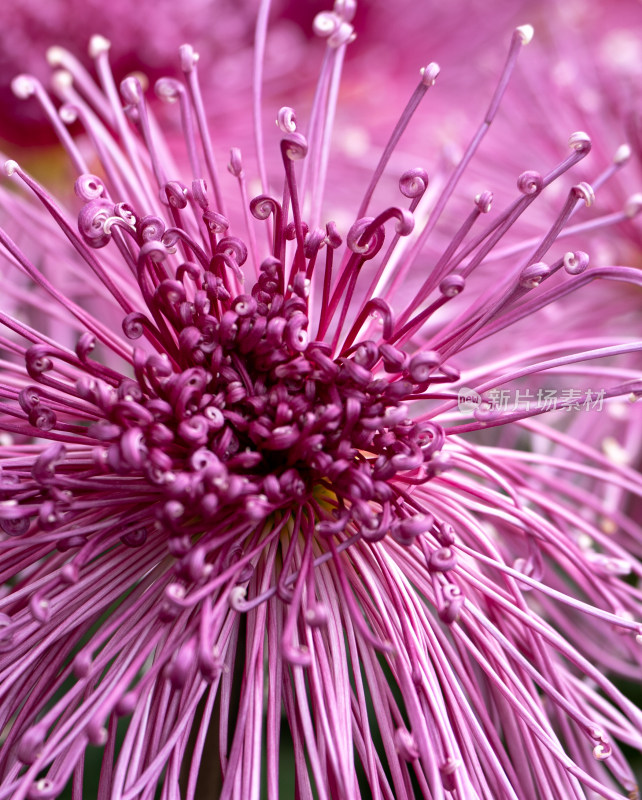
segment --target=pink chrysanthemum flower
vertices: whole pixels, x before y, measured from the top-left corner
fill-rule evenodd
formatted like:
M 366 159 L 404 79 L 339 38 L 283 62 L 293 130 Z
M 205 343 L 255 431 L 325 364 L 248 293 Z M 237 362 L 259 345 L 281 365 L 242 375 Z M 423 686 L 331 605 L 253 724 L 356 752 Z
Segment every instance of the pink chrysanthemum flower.
M 575 131 L 559 163 L 518 175 L 515 196 L 497 209 L 485 189 L 460 218 L 456 192 L 496 114 L 530 27 L 517 28 L 485 116 L 457 163 L 430 185 L 424 165 L 405 170 L 391 198 L 388 168 L 404 131 L 440 70 L 429 63 L 349 218 L 325 221 L 333 193 L 325 191 L 335 108 L 345 50 L 353 38 L 353 4 L 342 1 L 314 22 L 328 44 L 304 137 L 291 107 L 277 112 L 280 140 L 274 147 L 262 139 L 260 81 L 269 3 L 263 3 L 257 25 L 255 112 L 256 168 L 261 193 L 250 202 L 249 166 L 233 146 L 227 176 L 218 174 L 192 47 L 180 49 L 185 82 L 161 80 L 156 92 L 178 104 L 182 142 L 158 128 L 135 77 L 123 81 L 119 100 L 103 38 L 92 41 L 98 84 L 65 54 L 63 121 L 80 120 L 86 134 L 77 142 L 57 128 L 76 170 L 77 220 L 13 160 L 5 171 L 28 195 L 2 194 L 7 224 L 0 237 L 8 262 L 32 282 L 5 286 L 13 313 L 2 312 L 0 563 L 0 800 L 57 797 L 71 783 L 73 797 L 130 798 L 159 797 L 278 798 L 285 732 L 292 740 L 297 798 L 347 798 L 636 798 L 636 780 L 617 742 L 642 750 L 642 713 L 605 677 L 606 670 L 633 675 L 642 662 L 642 566 L 611 533 L 642 534 L 627 508 L 642 492 L 642 479 L 630 467 L 564 432 L 564 418 L 578 410 L 599 427 L 601 410 L 642 392 L 636 362 L 642 341 L 606 321 L 561 340 L 537 339 L 537 320 L 551 303 L 619 281 L 638 293 L 642 277 L 631 267 L 589 265 L 589 255 L 556 242 L 578 210 L 596 200 L 592 186 L 571 176 L 591 149 L 588 134 Z M 561 188 L 556 212 L 527 251 L 493 258 L 548 189 Z M 98 788 L 84 772 L 86 753 L 103 748 Z M 27 96 L 35 86 L 25 75 L 13 86 Z M 510 335 L 529 319 L 529 340 Z M 491 445 L 477 437 L 488 430 L 501 432 Z M 497 391 L 508 391 L 510 406 L 497 402 Z

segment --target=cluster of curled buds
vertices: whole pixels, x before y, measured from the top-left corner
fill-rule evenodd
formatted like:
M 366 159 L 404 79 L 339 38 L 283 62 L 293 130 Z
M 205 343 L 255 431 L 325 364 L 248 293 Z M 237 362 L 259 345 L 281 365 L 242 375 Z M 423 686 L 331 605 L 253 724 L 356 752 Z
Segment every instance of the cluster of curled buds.
M 573 378 L 585 403 L 599 377 L 607 404 L 641 394 L 631 363 L 642 343 L 609 328 L 537 347 L 538 314 L 560 300 L 611 282 L 640 287 L 639 271 L 623 266 L 592 266 L 586 251 L 558 247 L 571 219 L 596 201 L 595 182 L 571 177 L 592 148 L 587 133 L 571 133 L 568 152 L 545 171 L 522 171 L 512 199 L 496 209 L 490 189 L 477 192 L 463 219 L 451 203 L 496 116 L 531 26 L 517 28 L 484 117 L 451 172 L 432 185 L 426 165 L 402 172 L 395 195 L 379 206 L 380 182 L 440 68 L 428 63 L 344 226 L 324 217 L 333 123 L 345 50 L 353 40 L 354 2 L 339 1 L 313 25 L 328 42 L 305 134 L 290 106 L 275 112 L 281 140 L 274 152 L 263 149 L 258 102 L 256 163 L 261 190 L 252 200 L 244 155 L 233 145 L 227 175 L 219 173 L 192 46 L 179 49 L 184 82 L 161 78 L 157 94 L 176 105 L 182 147 L 175 148 L 147 104 L 141 81 L 129 76 L 116 88 L 104 38 L 91 41 L 98 82 L 69 57 L 60 113 L 28 75 L 14 85 L 19 94 L 34 90 L 77 171 L 74 210 L 65 208 L 15 160 L 4 171 L 24 194 L 2 192 L 8 225 L 0 231 L 0 246 L 18 276 L 1 322 L 0 579 L 0 800 L 57 797 L 70 785 L 73 797 L 129 798 L 152 795 L 193 800 L 212 779 L 221 798 L 278 798 L 285 725 L 293 742 L 297 793 L 299 797 L 506 798 L 632 796 L 636 782 L 617 741 L 642 748 L 642 713 L 608 680 L 607 670 L 631 675 L 642 664 L 642 563 L 605 530 L 605 519 L 631 536 L 640 526 L 627 509 L 642 493 L 640 475 L 569 436 L 541 407 L 489 408 L 490 392 L 526 379 Z M 553 219 L 499 272 L 492 257 L 552 185 L 562 188 Z M 463 418 L 457 393 L 470 379 L 483 402 Z M 256 105 L 266 44 L 265 4 L 257 26 Z M 47 269 L 52 252 L 83 290 L 61 288 L 56 270 Z M 97 787 L 84 770 L 89 748 L 104 750 Z M 425 254 L 447 230 L 447 241 L 434 260 Z M 85 129 L 80 142 L 64 127 L 74 120 Z M 511 335 L 524 319 L 533 321 L 526 335 Z M 563 442 L 565 458 L 541 444 Z M 471 369 L 466 352 L 472 346 L 480 357 Z M 498 430 L 490 446 L 477 437 Z M 489 338 L 507 351 L 500 360 Z

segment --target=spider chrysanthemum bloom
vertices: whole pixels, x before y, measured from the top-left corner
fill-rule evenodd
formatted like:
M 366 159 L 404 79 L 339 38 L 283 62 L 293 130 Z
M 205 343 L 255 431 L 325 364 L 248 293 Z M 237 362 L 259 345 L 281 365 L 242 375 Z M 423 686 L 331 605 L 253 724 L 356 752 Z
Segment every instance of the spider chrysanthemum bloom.
M 13 313 L 2 313 L 0 510 L 3 594 L 0 600 L 0 800 L 57 797 L 71 781 L 73 798 L 83 797 L 85 752 L 97 746 L 103 749 L 99 798 L 178 797 L 278 798 L 284 728 L 293 742 L 297 798 L 454 798 L 634 797 L 636 781 L 616 742 L 642 748 L 642 714 L 605 677 L 605 669 L 631 675 L 641 662 L 642 566 L 611 538 L 613 528 L 640 531 L 626 504 L 642 492 L 639 474 L 565 434 L 562 416 L 578 406 L 599 421 L 600 406 L 641 391 L 634 360 L 642 341 L 610 333 L 607 319 L 565 341 L 510 336 L 502 333 L 572 292 L 627 281 L 638 292 L 641 276 L 625 266 L 591 267 L 586 252 L 557 250 L 556 239 L 578 207 L 595 201 L 591 184 L 567 178 L 591 149 L 587 134 L 572 133 L 570 154 L 542 174 L 529 169 L 517 178 L 516 198 L 494 211 L 490 190 L 477 193 L 466 216 L 446 213 L 457 186 L 495 115 L 530 27 L 517 29 L 485 118 L 453 171 L 438 174 L 434 192 L 422 166 L 404 172 L 391 202 L 367 213 L 388 192 L 386 167 L 410 118 L 439 73 L 435 63 L 426 68 L 345 229 L 322 219 L 333 119 L 344 52 L 352 38 L 352 3 L 340 2 L 314 25 L 329 40 L 305 138 L 291 108 L 277 112 L 281 138 L 275 155 L 261 145 L 259 82 L 255 94 L 257 165 L 264 192 L 249 202 L 244 162 L 234 147 L 228 168 L 238 189 L 232 196 L 218 175 L 191 47 L 180 50 L 186 85 L 163 79 L 156 90 L 179 106 L 187 169 L 179 170 L 134 77 L 121 84 L 122 107 L 109 68 L 106 41 L 93 40 L 98 85 L 61 52 L 68 73 L 58 80 L 63 120 L 80 119 L 87 133 L 79 145 L 58 128 L 77 172 L 77 221 L 17 164 L 9 160 L 5 170 L 36 202 L 5 192 L 2 205 L 15 235 L 0 230 L 0 243 L 21 279 L 6 287 Z M 549 185 L 567 186 L 557 212 L 528 253 L 498 263 L 489 257 Z M 427 239 L 450 232 L 437 260 L 423 260 Z M 257 21 L 257 82 L 265 42 L 266 2 Z M 490 427 L 508 432 L 491 447 L 469 437 Z M 456 364 L 474 346 L 480 359 L 462 376 Z M 35 90 L 25 75 L 14 84 L 22 96 Z M 511 407 L 497 401 L 497 390 L 511 391 Z M 485 341 L 495 333 L 505 356 Z M 562 440 L 565 456 L 546 448 Z

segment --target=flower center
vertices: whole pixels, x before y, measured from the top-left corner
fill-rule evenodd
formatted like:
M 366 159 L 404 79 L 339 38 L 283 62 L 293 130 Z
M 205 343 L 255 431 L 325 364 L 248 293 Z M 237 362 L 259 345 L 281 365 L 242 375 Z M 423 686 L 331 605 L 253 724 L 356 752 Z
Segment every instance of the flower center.
M 436 424 L 410 421 L 407 401 L 425 390 L 439 365 L 424 354 L 413 359 L 390 344 L 364 340 L 333 360 L 328 343 L 309 340 L 308 281 L 300 271 L 285 291 L 281 264 L 273 257 L 264 261 L 252 292 L 231 299 L 223 266 L 242 266 L 245 249 L 220 243 L 205 272 L 192 265 L 191 278 L 197 285 L 189 301 L 185 284 L 177 280 L 160 281 L 150 308 L 159 328 L 163 319 L 171 323 L 178 344 L 164 357 L 135 352 L 136 380 L 125 378 L 116 386 L 98 377 L 78 382 L 78 393 L 98 409 L 101 417 L 87 432 L 101 442 L 95 456 L 105 470 L 122 475 L 142 474 L 167 497 L 159 519 L 171 530 L 185 527 L 194 533 L 219 513 L 231 511 L 256 521 L 281 508 L 307 501 L 317 487 L 327 488 L 336 499 L 343 525 L 345 514 L 371 534 L 383 530 L 392 493 L 387 482 L 402 473 L 426 478 L 426 466 L 443 440 L 443 432 Z M 131 338 L 141 335 L 144 321 L 130 314 L 123 327 Z M 187 280 L 187 268 L 179 273 Z

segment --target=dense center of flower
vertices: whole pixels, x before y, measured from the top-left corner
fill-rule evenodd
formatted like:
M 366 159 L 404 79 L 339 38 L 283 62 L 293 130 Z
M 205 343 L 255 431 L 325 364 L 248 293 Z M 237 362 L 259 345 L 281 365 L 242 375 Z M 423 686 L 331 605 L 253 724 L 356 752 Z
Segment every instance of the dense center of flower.
M 256 521 L 279 508 L 309 500 L 317 488 L 329 490 L 341 509 L 341 524 L 345 524 L 346 514 L 371 534 L 384 533 L 389 522 L 388 503 L 393 498 L 387 481 L 402 472 L 426 477 L 425 465 L 440 446 L 444 436 L 435 424 L 409 421 L 407 399 L 423 391 L 437 365 L 426 355 L 412 359 L 393 346 L 365 340 L 334 360 L 328 343 L 309 340 L 308 281 L 300 271 L 284 293 L 280 262 L 267 258 L 251 293 L 230 299 L 225 276 L 217 267 L 226 260 L 244 261 L 245 249 L 228 239 L 203 275 L 192 273 L 197 285 L 189 301 L 182 281 L 161 280 L 151 305 L 159 319 L 168 319 L 176 332 L 177 345 L 162 356 L 135 351 L 135 380 L 124 378 L 117 386 L 96 377 L 78 384 L 80 394 L 100 409 L 102 419 L 89 427 L 89 434 L 104 443 L 95 451 L 103 469 L 122 475 L 142 474 L 167 497 L 159 516 L 171 530 L 197 517 L 206 523 L 226 508 Z M 140 314 L 125 319 L 124 328 L 131 338 L 142 333 Z M 30 361 L 33 373 L 37 353 L 32 350 Z

